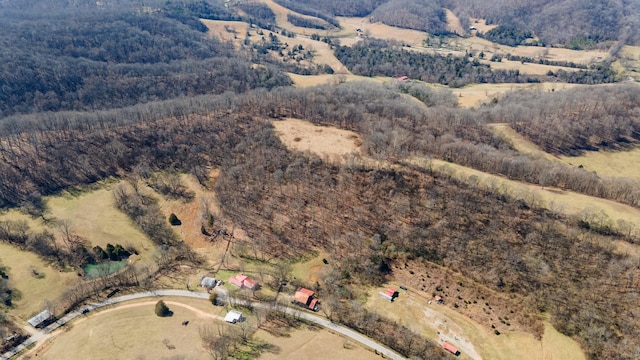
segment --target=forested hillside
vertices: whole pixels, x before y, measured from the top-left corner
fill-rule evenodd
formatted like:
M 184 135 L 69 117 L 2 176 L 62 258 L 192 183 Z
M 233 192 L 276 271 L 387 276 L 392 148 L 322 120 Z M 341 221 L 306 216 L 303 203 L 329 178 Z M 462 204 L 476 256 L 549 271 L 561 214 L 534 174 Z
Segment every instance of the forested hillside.
M 446 5 L 451 7 L 463 20 L 473 17 L 485 18 L 490 23 L 516 28 L 522 31 L 531 31 L 541 38 L 546 44 L 563 44 L 578 48 L 586 48 L 594 46 L 599 42 L 613 40 L 620 40 L 627 43 L 636 44 L 640 42 L 640 33 L 638 29 L 640 22 L 640 3 L 633 0 L 612 1 L 602 0 L 589 1 L 575 0 L 550 0 L 536 1 L 514 0 L 495 1 L 489 2 L 481 0 L 446 0 Z
M 241 92 L 258 87 L 271 87 L 291 84 L 290 80 L 276 69 L 268 67 L 252 68 L 248 56 L 235 52 L 231 45 L 206 37 L 198 26 L 194 28 L 182 23 L 189 19 L 202 26 L 195 16 L 182 16 L 178 22 L 169 12 L 166 17 L 161 13 L 142 13 L 126 8 L 101 11 L 89 10 L 77 14 L 72 10 L 47 13 L 34 17 L 29 10 L 4 9 L 0 14 L 0 31 L 2 31 L 0 60 L 3 65 L 0 69 L 0 116 L 41 111 L 82 110 L 121 107 L 154 100 L 228 91 Z
M 125 171 L 135 171 L 141 176 L 155 170 L 176 169 L 202 175 L 202 168 L 212 166 L 222 169 L 215 186 L 226 214 L 243 227 L 252 242 L 246 245 L 268 256 L 296 256 L 318 246 L 332 253 L 336 262 L 336 280 L 346 289 L 351 281 L 380 285 L 392 272 L 392 264 L 403 259 L 435 262 L 456 270 L 498 292 L 519 294 L 528 300 L 516 320 L 538 332 L 536 314 L 544 310 L 560 330 L 579 339 L 592 358 L 633 358 L 640 338 L 639 324 L 631 319 L 640 299 L 631 290 L 637 285 L 638 269 L 631 258 L 613 251 L 609 244 L 615 239 L 632 243 L 638 239 L 614 232 L 604 236 L 571 220 L 536 209 L 485 188 L 469 187 L 444 174 L 420 168 L 371 169 L 361 165 L 337 166 L 310 155 L 290 153 L 278 140 L 264 116 L 292 116 L 355 130 L 363 135 L 363 150 L 371 157 L 392 161 L 411 155 L 447 156 L 464 163 L 463 155 L 502 156 L 499 168 L 509 171 L 542 165 L 510 152 L 508 144 L 497 138 L 469 111 L 452 107 L 450 99 L 437 93 L 424 93 L 434 107 L 428 108 L 402 96 L 398 89 L 356 84 L 344 84 L 305 89 L 284 88 L 239 95 L 206 96 L 95 113 L 25 116 L 3 123 L 3 136 L 2 193 L 6 206 L 34 200 L 40 194 L 90 182 Z M 369 241 L 377 233 L 382 242 L 374 244 Z M 333 296 L 350 298 L 347 290 Z
M 514 92 L 505 96 L 493 110 L 494 122 L 510 122 L 512 127 L 549 153 L 577 155 L 585 151 L 616 150 L 631 146 L 640 139 L 640 89 L 635 86 L 617 87 L 616 96 L 611 96 L 610 88 L 600 87 L 568 90 L 560 97 L 538 92 Z M 517 112 L 524 115 L 516 119 L 509 115 Z
M 560 44 L 575 48 L 589 48 L 596 47 L 603 42 L 620 40 L 624 43 L 633 44 L 640 44 L 640 3 L 633 0 L 612 1 L 602 0 L 592 1 L 570 0 L 546 0 L 540 1 L 508 0 L 487 2 L 483 0 L 440 0 L 436 1 L 416 0 L 389 0 L 329 1 L 325 0 L 309 1 L 275 0 L 280 4 L 295 11 L 326 19 L 336 16 L 371 16 L 372 21 L 379 21 L 389 25 L 413 29 L 423 30 L 432 34 L 446 34 L 446 21 L 444 9 L 452 9 L 459 17 L 464 28 L 471 26 L 470 18 L 486 18 L 489 24 L 497 24 L 524 33 L 530 32 L 539 37 L 542 43 L 547 45 Z M 511 39 L 503 43 L 514 43 Z

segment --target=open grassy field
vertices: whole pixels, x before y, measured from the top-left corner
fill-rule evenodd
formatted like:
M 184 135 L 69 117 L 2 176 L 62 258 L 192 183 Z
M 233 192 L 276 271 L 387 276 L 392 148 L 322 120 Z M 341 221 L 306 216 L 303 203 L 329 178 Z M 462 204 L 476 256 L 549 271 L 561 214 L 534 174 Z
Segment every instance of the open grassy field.
M 470 26 L 474 26 L 477 30 L 478 31 L 484 33 L 491 30 L 499 25 L 493 24 L 487 25 L 486 20 L 487 19 L 477 18 L 470 18 Z
M 371 77 L 349 74 L 332 74 L 310 75 L 303 75 L 288 73 L 288 74 L 293 81 L 296 87 L 305 87 L 326 84 L 332 84 L 340 82 L 357 81 L 370 81 L 380 84 L 393 79 L 389 77 Z
M 447 29 L 448 31 L 456 33 L 460 35 L 464 35 L 466 32 L 464 28 L 462 26 L 460 20 L 451 10 L 447 9 L 445 9 L 446 16 L 447 22 Z
M 510 83 L 496 84 L 473 84 L 457 89 L 452 89 L 453 93 L 458 97 L 458 104 L 463 107 L 474 107 L 480 105 L 481 103 L 491 101 L 494 97 L 498 98 L 507 92 L 521 89 L 525 89 L 543 91 L 561 90 L 584 85 L 560 83 L 543 82 L 545 83 L 527 84 L 523 83 L 515 84 Z
M 323 329 L 315 329 L 301 328 L 292 330 L 285 336 L 279 337 L 263 330 L 256 331 L 255 337 L 264 342 L 275 345 L 275 350 L 265 353 L 259 358 L 264 360 L 289 359 L 293 360 L 310 359 L 329 359 L 342 360 L 361 359 L 366 360 L 381 359 L 381 357 L 355 343 L 335 334 Z
M 218 327 L 234 326 L 220 322 L 222 308 L 213 306 L 205 300 L 178 298 L 165 298 L 165 303 L 174 313 L 172 317 L 160 318 L 154 314 L 154 306 L 157 300 L 144 300 L 129 302 L 114 308 L 99 311 L 74 322 L 62 330 L 55 332 L 37 347 L 29 351 L 28 355 L 45 359 L 150 359 L 170 358 L 209 359 L 209 355 L 202 346 L 199 333 L 201 328 L 210 327 L 217 331 Z M 376 359 L 381 357 L 355 343 L 323 329 L 302 327 L 284 332 L 284 336 L 277 336 L 263 330 L 256 332 L 255 336 L 260 343 L 271 345 L 270 349 L 261 356 L 262 359 Z M 190 321 L 186 327 L 181 325 L 183 321 Z
M 583 165 L 585 169 L 596 172 L 598 175 L 613 177 L 626 177 L 640 181 L 640 167 L 631 165 L 632 164 L 640 164 L 640 148 L 636 148 L 626 151 L 593 151 L 587 152 L 580 156 L 573 157 L 565 156 L 560 156 L 560 159 L 566 163 L 574 166 Z
M 532 63 L 522 63 L 518 61 L 510 61 L 502 58 L 502 62 L 498 62 L 482 61 L 482 62 L 490 65 L 492 69 L 499 70 L 519 70 L 521 74 L 534 75 L 546 75 L 549 71 L 556 72 L 559 70 L 563 70 L 569 72 L 580 70 L 576 68 L 557 66 L 547 65 Z
M 61 234 L 58 224 L 63 221 L 68 223 L 72 232 L 88 240 L 91 246 L 99 245 L 104 248 L 108 243 L 134 246 L 140 253 L 143 259 L 148 259 L 154 247 L 150 240 L 139 230 L 135 226 L 125 214 L 116 209 L 113 203 L 112 189 L 121 182 L 111 182 L 107 181 L 94 188 L 71 192 L 64 192 L 56 196 L 44 197 L 48 208 L 46 224 L 42 219 L 35 219 L 25 215 L 16 210 L 11 210 L 0 214 L 0 220 L 23 220 L 28 223 L 32 231 L 41 231 L 45 229 L 53 233 L 59 241 L 62 245 Z
M 618 55 L 618 59 L 612 65 L 613 69 L 618 73 L 624 76 L 635 80 L 636 81 L 640 80 L 640 46 L 623 46 Z
M 262 2 L 269 6 L 276 16 L 276 22 L 278 26 L 295 33 L 308 36 L 312 34 L 316 33 L 322 36 L 335 36 L 340 34 L 340 29 L 323 30 L 300 27 L 291 24 L 287 19 L 287 14 L 291 14 L 305 18 L 311 18 L 322 21 L 321 19 L 301 14 L 288 9 L 278 4 L 271 0 L 262 0 Z
M 216 320 L 222 308 L 213 306 L 204 300 L 178 298 L 174 300 L 163 299 L 169 308 L 174 312 L 173 316 L 165 318 L 157 317 L 154 312 L 154 306 L 157 300 L 126 303 L 115 308 L 97 312 L 70 324 L 50 338 L 41 346 L 31 351 L 34 356 L 45 359 L 160 359 L 176 356 L 191 359 L 209 359 L 210 355 L 203 348 L 199 332 L 202 327 L 227 326 L 218 320 Z M 188 326 L 181 326 L 183 321 L 189 321 Z
M 628 164 L 633 164 L 640 163 L 640 148 L 635 148 L 624 151 L 589 151 L 580 156 L 555 156 L 542 150 L 536 145 L 515 131 L 507 124 L 491 124 L 491 128 L 499 135 L 510 142 L 516 150 L 524 154 L 543 157 L 553 161 L 560 161 L 573 166 L 577 166 L 582 165 L 585 169 L 595 172 L 600 175 L 610 177 L 626 177 L 631 179 L 640 180 L 640 168 Z
M 300 151 L 310 151 L 324 157 L 340 159 L 345 155 L 354 152 L 359 154 L 360 137 L 357 133 L 340 129 L 333 127 L 324 127 L 316 126 L 306 121 L 290 118 L 280 121 L 275 121 L 272 123 L 281 139 L 289 147 L 293 150 Z
M 68 221 L 72 226 L 72 230 L 79 235 L 88 239 L 92 246 L 99 245 L 104 248 L 108 243 L 115 244 L 132 245 L 144 255 L 148 254 L 154 247 L 150 240 L 138 229 L 125 214 L 114 207 L 112 189 L 121 182 L 113 182 L 95 190 L 88 190 L 77 195 L 69 193 L 64 193 L 60 196 L 46 198 L 49 207 L 51 216 L 57 221 Z
M 202 225 L 207 223 L 207 213 L 211 214 L 216 218 L 220 218 L 221 213 L 217 198 L 214 192 L 205 188 L 197 181 L 193 175 L 187 174 L 179 175 L 181 184 L 194 195 L 193 199 L 187 201 L 183 199 L 174 199 L 166 197 L 156 192 L 152 189 L 148 187 L 144 187 L 145 191 L 156 198 L 163 214 L 167 218 L 173 213 L 181 220 L 182 224 L 173 228 L 180 238 L 193 247 L 198 249 L 211 247 L 212 243 L 208 241 L 208 237 L 202 234 L 201 229 Z
M 356 28 L 360 28 L 367 36 L 380 39 L 391 40 L 398 41 L 407 45 L 416 46 L 423 46 L 423 42 L 428 36 L 426 32 L 416 30 L 406 29 L 390 26 L 379 22 L 371 23 L 368 17 L 337 17 L 341 25 L 348 34 L 344 35 L 353 35 L 348 37 L 356 38 L 357 36 Z
M 326 258 L 330 258 L 329 254 L 324 253 L 314 254 L 315 256 L 312 256 L 297 263 L 293 264 L 292 269 L 292 275 L 297 279 L 305 283 L 312 284 L 316 282 L 319 278 L 322 273 L 327 267 L 328 265 L 324 264 L 322 260 Z
M 44 263 L 38 256 L 30 252 L 22 251 L 16 247 L 0 242 L 0 262 L 9 268 L 8 274 L 12 286 L 20 292 L 22 298 L 14 303 L 15 307 L 11 309 L 11 313 L 24 320 L 26 320 L 44 309 L 46 300 L 54 300 L 60 296 L 68 285 L 78 278 L 76 272 L 61 272 Z M 34 270 L 40 275 L 36 277 Z
M 208 29 L 208 35 L 211 36 L 216 37 L 224 41 L 232 42 L 236 48 L 239 48 L 247 33 L 253 31 L 255 34 L 255 29 L 251 29 L 249 23 L 238 21 L 225 21 L 219 20 L 199 19 Z
M 521 45 L 514 47 L 498 44 L 476 36 L 450 41 L 455 49 L 465 50 L 477 52 L 484 51 L 488 59 L 493 54 L 500 54 L 504 55 L 508 54 L 525 57 L 540 58 L 556 61 L 567 61 L 579 64 L 589 64 L 593 62 L 600 62 L 609 58 L 608 52 L 603 50 L 575 50 L 564 48 L 531 46 Z
M 451 309 L 446 305 L 439 305 L 435 303 L 427 304 L 423 299 L 403 291 L 393 303 L 377 295 L 381 288 L 371 294 L 366 306 L 405 325 L 439 343 L 446 341 L 457 347 L 461 352 L 460 359 L 509 359 L 536 360 L 540 359 L 551 360 L 581 360 L 585 358 L 577 343 L 570 338 L 558 333 L 550 324 L 545 323 L 545 333 L 542 340 L 536 340 L 533 335 L 520 331 L 506 331 L 497 336 L 490 328 L 483 326 Z

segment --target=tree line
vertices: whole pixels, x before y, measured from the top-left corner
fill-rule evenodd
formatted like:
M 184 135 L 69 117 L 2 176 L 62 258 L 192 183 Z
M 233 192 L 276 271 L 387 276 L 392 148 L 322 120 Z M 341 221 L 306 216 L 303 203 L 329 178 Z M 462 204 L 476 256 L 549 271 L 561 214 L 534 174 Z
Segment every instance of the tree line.
M 565 82 L 590 84 L 609 83 L 615 81 L 614 74 L 609 67 L 605 66 L 574 72 L 560 71 L 544 76 L 523 75 L 517 70 L 492 70 L 490 65 L 481 63 L 478 59 L 471 59 L 466 56 L 460 56 L 433 54 L 426 54 L 398 47 L 385 41 L 374 39 L 359 42 L 351 47 L 343 46 L 336 47 L 334 52 L 337 58 L 353 73 L 366 76 L 389 76 L 393 77 L 404 76 L 432 83 L 438 83 L 452 87 L 460 87 L 472 83 L 535 83 L 557 78 Z

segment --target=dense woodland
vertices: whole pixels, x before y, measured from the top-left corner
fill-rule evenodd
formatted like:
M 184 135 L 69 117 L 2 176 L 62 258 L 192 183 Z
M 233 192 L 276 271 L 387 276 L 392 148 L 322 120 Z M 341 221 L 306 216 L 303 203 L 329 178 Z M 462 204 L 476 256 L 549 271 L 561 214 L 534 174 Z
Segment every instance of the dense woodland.
M 612 1 L 602 0 L 589 1 L 573 0 L 545 0 L 532 2 L 523 0 L 508 0 L 487 2 L 483 0 L 445 0 L 446 5 L 451 8 L 466 22 L 469 17 L 486 18 L 489 23 L 502 25 L 520 30 L 524 32 L 532 32 L 548 45 L 559 44 L 569 45 L 575 48 L 585 48 L 597 46 L 598 42 L 619 40 L 631 44 L 638 44 L 640 40 L 640 33 L 638 29 L 640 22 L 640 3 L 633 0 Z
M 304 14 L 321 18 L 329 16 L 366 16 L 376 9 L 380 5 L 388 0 L 361 0 L 357 1 L 345 0 L 322 0 L 318 1 L 312 0 L 275 0 L 275 2 L 294 11 Z
M 640 274 L 637 258 L 620 253 L 613 244 L 638 245 L 639 231 L 630 223 L 613 224 L 598 214 L 571 219 L 537 208 L 535 201 L 521 201 L 507 192 L 461 180 L 446 172 L 406 164 L 408 158 L 437 158 L 530 183 L 563 188 L 640 207 L 640 185 L 637 181 L 606 178 L 585 170 L 519 154 L 505 140 L 494 135 L 486 123 L 505 122 L 549 152 L 572 154 L 587 150 L 629 147 L 639 139 L 638 87 L 623 85 L 541 93 L 511 93 L 477 109 L 460 109 L 452 92 L 416 83 L 341 83 L 296 89 L 281 71 L 289 67 L 268 54 L 283 50 L 273 36 L 265 35 L 264 41 L 239 50 L 203 34 L 196 17 L 231 19 L 246 15 L 256 24 L 273 22 L 273 13 L 258 4 L 243 3 L 241 15 L 228 11 L 220 1 L 146 2 L 159 11 L 139 11 L 142 4 L 108 1 L 99 17 L 93 1 L 0 2 L 3 30 L 0 77 L 0 208 L 19 207 L 26 213 L 47 219 L 47 206 L 43 196 L 117 176 L 128 181 L 114 190 L 114 203 L 159 247 L 158 268 L 168 270 L 172 261 L 201 261 L 170 229 L 155 200 L 137 191 L 142 182 L 165 194 L 188 198 L 169 178 L 158 180 L 157 175 L 189 172 L 218 195 L 224 216 L 247 232 L 244 256 L 258 260 L 295 258 L 312 250 L 325 250 L 330 256 L 320 291 L 328 314 L 409 356 L 428 358 L 443 355 L 436 345 L 414 335 L 405 328 L 361 309 L 356 285 L 380 285 L 392 277 L 394 266 L 411 262 L 436 264 L 461 274 L 489 290 L 523 299 L 512 321 L 540 337 L 543 314 L 561 331 L 579 340 L 590 358 L 634 359 L 640 356 L 639 294 Z M 402 76 L 459 87 L 472 82 L 539 81 L 545 77 L 524 77 L 516 72 L 494 71 L 474 59 L 434 56 L 400 49 L 383 41 L 369 40 L 350 48 L 336 47 L 336 55 L 354 74 Z M 340 165 L 309 153 L 292 153 L 277 139 L 271 122 L 289 116 L 360 133 L 364 157 L 382 161 L 375 168 L 355 154 Z M 66 268 L 113 256 L 115 249 L 95 249 L 62 223 L 63 247 L 48 232 L 33 231 L 23 222 L 0 222 L 0 239 Z M 423 1 L 279 1 L 331 23 L 336 15 L 377 16 L 418 5 Z M 65 294 L 66 309 L 107 288 L 141 283 L 135 268 L 111 278 L 80 283 Z M 605 67 L 556 76 L 566 81 L 596 83 L 613 81 L 610 70 Z M 501 10 L 494 3 L 483 10 L 474 1 L 450 0 L 457 12 L 467 2 L 470 16 Z M 0 299 L 6 304 L 10 288 L 0 267 Z M 65 5 L 37 18 L 29 14 L 44 5 Z M 617 30 L 604 27 L 598 40 L 613 39 Z M 215 167 L 221 173 L 213 183 L 207 174 Z M 515 18 L 529 14 L 521 4 Z M 613 10 L 632 6 L 622 1 Z M 512 28 L 537 32 L 514 23 Z M 441 14 L 435 6 L 423 11 Z
M 89 11 L 70 20 L 67 13 L 33 17 L 27 12 L 9 12 L 0 24 L 3 36 L 0 40 L 3 51 L 0 56 L 3 65 L 0 69 L 0 115 L 43 111 L 86 110 L 127 106 L 142 102 L 208 93 L 221 93 L 227 91 L 243 92 L 256 87 L 271 87 L 291 84 L 290 79 L 272 67 L 251 67 L 250 61 L 261 54 L 250 55 L 234 52 L 231 45 L 204 36 L 202 32 L 164 15 L 129 12 L 108 12 L 96 13 Z M 268 55 L 261 55 L 263 61 L 268 63 Z

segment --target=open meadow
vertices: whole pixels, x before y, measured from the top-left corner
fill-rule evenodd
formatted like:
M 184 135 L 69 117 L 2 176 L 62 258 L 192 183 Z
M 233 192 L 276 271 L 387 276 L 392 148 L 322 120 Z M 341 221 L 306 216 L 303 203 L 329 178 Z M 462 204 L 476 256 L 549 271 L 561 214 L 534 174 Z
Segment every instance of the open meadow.
M 498 99 L 507 92 L 523 89 L 527 89 L 537 91 L 553 91 L 566 89 L 585 85 L 561 83 L 545 82 L 544 83 L 528 84 L 521 83 L 517 84 L 511 83 L 489 84 L 471 84 L 458 89 L 451 89 L 454 94 L 458 97 L 458 104 L 462 107 L 476 107 L 484 103 L 488 103 L 494 98 Z
M 536 145 L 518 133 L 507 124 L 490 124 L 491 127 L 495 133 L 507 140 L 513 145 L 516 150 L 524 154 L 543 157 L 550 160 L 562 162 L 568 165 L 575 166 L 582 166 L 587 170 L 595 172 L 600 176 L 611 177 L 624 177 L 640 181 L 640 169 L 636 166 L 628 166 L 632 164 L 640 163 L 640 148 L 635 147 L 618 151 L 587 151 L 579 156 L 567 156 L 565 155 L 555 156 L 544 151 Z
M 209 359 L 210 355 L 203 347 L 199 332 L 201 328 L 223 326 L 228 326 L 219 320 L 218 316 L 222 308 L 213 306 L 205 300 L 187 299 L 180 298 L 173 300 L 163 299 L 174 315 L 168 317 L 159 317 L 154 314 L 154 306 L 158 300 L 129 302 L 110 309 L 102 310 L 73 322 L 54 333 L 40 346 L 30 351 L 33 356 L 45 359 L 115 359 L 158 359 L 176 356 L 191 359 Z M 181 325 L 185 321 L 189 322 L 187 326 Z
M 51 216 L 54 221 L 65 221 L 70 223 L 72 231 L 85 238 L 94 246 L 98 245 L 104 248 L 108 243 L 126 246 L 130 245 L 137 249 L 144 256 L 148 255 L 154 247 L 150 240 L 137 228 L 127 216 L 115 207 L 112 191 L 120 182 L 113 182 L 96 189 L 84 191 L 78 194 L 70 193 L 64 193 L 59 196 L 53 196 L 46 199 L 49 207 Z
M 0 261 L 4 266 L 8 267 L 9 280 L 18 291 L 20 295 L 19 299 L 14 302 L 14 308 L 10 309 L 11 313 L 24 320 L 29 318 L 43 310 L 48 300 L 53 300 L 62 295 L 66 286 L 74 282 L 78 277 L 76 273 L 72 271 L 68 272 L 61 272 L 46 263 L 34 253 L 23 251 L 14 246 L 0 242 Z

